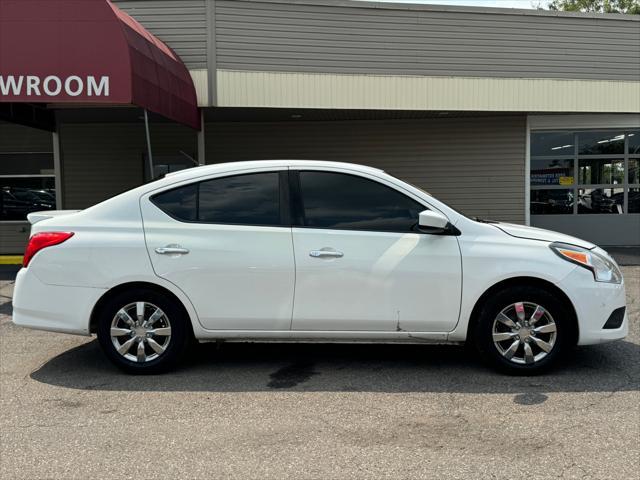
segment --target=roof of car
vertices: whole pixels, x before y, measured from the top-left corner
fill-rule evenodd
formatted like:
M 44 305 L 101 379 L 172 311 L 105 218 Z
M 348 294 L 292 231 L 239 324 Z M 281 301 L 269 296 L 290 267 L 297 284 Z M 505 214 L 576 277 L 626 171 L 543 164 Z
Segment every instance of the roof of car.
M 296 167 L 300 168 L 311 167 L 343 168 L 365 172 L 382 172 L 382 170 L 375 168 L 358 164 L 342 162 L 337 162 L 317 160 L 294 160 L 281 159 L 277 160 L 258 160 L 230 162 L 206 165 L 170 173 L 164 176 L 175 180 L 179 177 L 187 178 L 193 176 L 201 176 L 210 173 L 238 170 L 257 168 L 274 167 Z

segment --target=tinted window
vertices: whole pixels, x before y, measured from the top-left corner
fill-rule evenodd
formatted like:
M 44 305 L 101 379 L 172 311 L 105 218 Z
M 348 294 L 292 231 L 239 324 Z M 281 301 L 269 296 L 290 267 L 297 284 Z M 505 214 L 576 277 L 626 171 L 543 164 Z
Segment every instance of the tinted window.
M 574 193 L 572 189 L 537 189 L 531 191 L 530 210 L 531 214 L 573 214 Z
M 544 156 L 553 155 L 557 156 L 562 155 L 573 155 L 575 150 L 574 141 L 574 136 L 572 132 L 543 132 L 539 133 L 531 133 L 531 156 Z
M 197 209 L 196 204 L 197 192 L 198 184 L 192 184 L 187 186 L 178 188 L 156 195 L 152 199 L 153 203 L 166 213 L 175 218 L 182 220 L 195 221 Z
M 56 210 L 56 202 L 55 181 L 54 177 L 0 177 L 0 220 L 24 221 L 29 213 L 46 210 Z
M 276 172 L 233 176 L 211 180 L 200 183 L 198 220 L 207 223 L 242 224 L 257 225 L 280 225 L 279 176 Z
M 26 152 L 10 153 L 0 152 L 0 220 L 19 221 L 25 221 L 28 214 L 36 211 L 51 210 L 56 208 L 56 198 L 54 168 L 53 153 L 49 152 L 31 153 Z
M 578 136 L 579 154 L 624 154 L 625 137 L 624 132 L 616 131 L 589 131 L 587 132 L 579 132 Z
M 151 201 L 166 213 L 178 219 L 188 221 L 196 221 L 205 223 L 261 225 L 280 225 L 279 173 L 275 172 L 231 176 L 210 180 L 167 191 L 153 197 Z
M 344 174 L 324 172 L 300 172 L 301 189 L 304 212 L 304 225 L 313 228 L 323 228 L 407 232 L 413 231 L 418 219 L 419 212 L 425 210 L 425 207 L 401 193 L 377 182 L 360 177 Z
M 573 159 L 531 159 L 531 185 L 570 185 L 574 183 Z
M 628 141 L 629 147 L 628 147 L 630 155 L 636 155 L 640 154 L 640 130 L 636 130 L 628 133 L 627 138 L 628 136 Z
M 622 184 L 624 179 L 624 160 L 618 160 L 582 159 L 579 162 L 579 184 Z
M 578 201 L 578 214 L 584 214 L 595 213 L 599 214 L 603 213 L 618 214 L 623 214 L 623 194 L 624 190 L 621 188 L 597 188 L 595 189 L 580 189 Z

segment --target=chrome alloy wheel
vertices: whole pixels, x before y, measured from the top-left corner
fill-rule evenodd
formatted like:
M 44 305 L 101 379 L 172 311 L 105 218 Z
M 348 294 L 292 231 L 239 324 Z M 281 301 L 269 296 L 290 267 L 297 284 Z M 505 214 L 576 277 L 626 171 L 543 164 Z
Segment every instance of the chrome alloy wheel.
M 532 364 L 545 358 L 552 350 L 555 344 L 557 336 L 557 327 L 552 315 L 541 306 L 531 302 L 517 302 L 503 309 L 496 317 L 493 323 L 492 334 L 494 344 L 501 355 L 508 360 L 517 364 Z
M 171 339 L 171 325 L 169 319 L 161 309 L 153 304 L 143 301 L 127 304 L 117 312 L 112 321 L 110 331 L 111 340 L 117 352 L 129 361 L 141 363 L 149 362 L 156 359 L 166 351 Z

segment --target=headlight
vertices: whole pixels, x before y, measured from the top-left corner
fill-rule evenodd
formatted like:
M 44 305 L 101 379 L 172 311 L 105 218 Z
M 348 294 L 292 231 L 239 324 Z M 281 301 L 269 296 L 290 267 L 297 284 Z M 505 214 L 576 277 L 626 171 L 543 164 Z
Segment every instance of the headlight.
M 622 282 L 622 275 L 616 264 L 610 259 L 605 256 L 593 251 L 572 245 L 555 242 L 549 246 L 557 255 L 566 260 L 579 265 L 590 270 L 593 274 L 595 280 L 599 282 L 614 283 L 618 284 Z

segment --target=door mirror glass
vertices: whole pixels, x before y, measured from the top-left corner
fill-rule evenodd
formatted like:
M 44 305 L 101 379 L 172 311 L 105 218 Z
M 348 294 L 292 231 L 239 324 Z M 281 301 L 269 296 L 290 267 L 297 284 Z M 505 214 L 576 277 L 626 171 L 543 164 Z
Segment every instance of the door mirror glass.
M 430 210 L 426 210 L 419 213 L 419 227 L 427 231 L 441 231 L 446 229 L 449 223 L 448 219 L 440 213 Z

